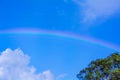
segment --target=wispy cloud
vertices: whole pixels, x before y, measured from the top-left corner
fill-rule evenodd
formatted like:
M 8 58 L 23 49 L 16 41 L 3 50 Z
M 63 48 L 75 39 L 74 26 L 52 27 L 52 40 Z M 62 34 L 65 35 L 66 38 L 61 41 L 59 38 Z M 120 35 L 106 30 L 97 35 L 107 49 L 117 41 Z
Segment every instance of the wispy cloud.
M 14 50 L 14 51 L 10 49 L 6 49 L 5 51 L 1 53 L 0 58 L 0 80 L 55 80 L 55 78 L 53 74 L 52 74 L 50 70 L 45 71 L 37 74 L 36 71 L 36 70 L 33 66 L 29 66 L 30 58 L 28 55 L 26 55 L 19 49 Z
M 80 9 L 81 7 L 82 21 L 86 23 L 96 21 L 94 20 L 102 19 L 106 19 L 119 12 L 120 10 L 120 0 L 74 0 L 78 5 L 79 3 Z
M 57 80 L 65 78 L 68 74 L 64 73 L 65 74 L 61 74 L 55 78 L 57 79 Z

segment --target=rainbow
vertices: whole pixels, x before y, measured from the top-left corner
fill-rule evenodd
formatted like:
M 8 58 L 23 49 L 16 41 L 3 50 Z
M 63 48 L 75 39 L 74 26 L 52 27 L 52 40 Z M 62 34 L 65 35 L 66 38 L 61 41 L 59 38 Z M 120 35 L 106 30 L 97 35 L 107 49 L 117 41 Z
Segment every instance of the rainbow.
M 79 35 L 76 35 L 72 33 L 63 32 L 55 31 L 44 30 L 38 29 L 27 29 L 23 28 L 25 29 L 14 29 L 4 30 L 0 31 L 0 34 L 41 34 L 50 35 L 62 37 L 73 39 L 80 40 L 88 42 L 99 45 L 109 48 L 113 49 L 117 51 L 120 51 L 120 46 L 115 45 L 101 40 L 96 39 L 91 37 Z

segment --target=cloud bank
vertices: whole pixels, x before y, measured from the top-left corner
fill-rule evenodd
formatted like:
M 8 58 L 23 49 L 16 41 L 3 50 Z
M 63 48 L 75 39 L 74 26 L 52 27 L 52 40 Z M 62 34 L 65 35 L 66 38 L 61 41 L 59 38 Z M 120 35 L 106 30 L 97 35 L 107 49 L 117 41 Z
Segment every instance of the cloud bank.
M 81 11 L 82 17 L 82 21 L 85 22 L 85 23 L 94 21 L 98 19 L 106 19 L 119 12 L 120 12 L 120 0 L 73 0 L 78 4 L 79 4 Z
M 36 69 L 32 66 L 29 66 L 30 61 L 30 57 L 27 55 L 26 55 L 19 49 L 14 50 L 14 51 L 10 49 L 7 49 L 1 53 L 0 58 L 0 80 L 55 80 L 55 78 L 53 74 L 52 74 L 50 70 L 45 71 L 41 73 L 36 73 Z

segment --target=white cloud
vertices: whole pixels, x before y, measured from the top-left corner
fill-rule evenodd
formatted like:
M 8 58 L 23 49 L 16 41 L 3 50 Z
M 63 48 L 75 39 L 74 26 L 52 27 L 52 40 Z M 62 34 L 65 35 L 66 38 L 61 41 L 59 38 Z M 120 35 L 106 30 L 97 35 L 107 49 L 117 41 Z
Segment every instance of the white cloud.
M 82 17 L 83 15 L 83 20 L 82 21 L 86 23 L 86 22 L 90 22 L 94 21 L 98 19 L 104 19 L 108 18 L 117 13 L 120 11 L 120 0 L 82 0 L 84 1 L 80 0 L 82 1 L 78 0 L 73 0 L 78 4 L 79 4 L 80 7 L 82 11 L 81 10 Z
M 14 50 L 14 51 L 10 49 L 7 49 L 1 53 L 0 58 L 0 80 L 55 80 L 55 78 L 53 74 L 52 74 L 50 70 L 45 71 L 41 73 L 36 73 L 36 69 L 34 67 L 30 66 L 29 67 L 30 57 L 27 55 L 26 55 L 19 49 Z
M 61 74 L 58 76 L 57 77 L 58 80 L 66 77 L 68 74 L 64 73 L 65 74 Z

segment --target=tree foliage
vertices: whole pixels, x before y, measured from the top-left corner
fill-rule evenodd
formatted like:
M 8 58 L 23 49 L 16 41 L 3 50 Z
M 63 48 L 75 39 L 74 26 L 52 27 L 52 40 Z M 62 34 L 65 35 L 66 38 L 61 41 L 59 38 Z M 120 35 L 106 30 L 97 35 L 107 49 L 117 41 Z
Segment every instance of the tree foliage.
M 120 80 L 120 54 L 118 53 L 115 53 L 111 54 L 111 55 L 107 57 L 102 59 L 98 59 L 94 61 L 90 61 L 92 62 L 88 65 L 89 66 L 79 72 L 77 75 L 77 78 L 80 80 Z

